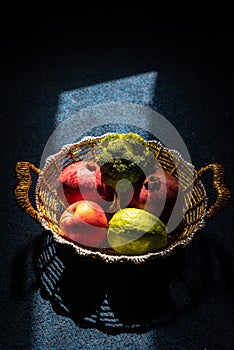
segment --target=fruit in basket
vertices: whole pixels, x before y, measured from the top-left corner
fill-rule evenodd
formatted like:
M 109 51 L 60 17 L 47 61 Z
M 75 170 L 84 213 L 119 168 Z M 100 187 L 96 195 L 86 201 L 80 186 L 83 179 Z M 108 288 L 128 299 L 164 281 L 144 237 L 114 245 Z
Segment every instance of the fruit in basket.
M 113 189 L 102 181 L 101 176 L 101 172 L 100 168 L 96 162 L 92 161 L 87 161 L 83 160 L 78 162 L 70 164 L 65 168 L 62 171 L 57 181 L 57 189 L 58 197 L 63 200 L 66 200 L 69 205 L 76 202 L 80 200 L 90 200 L 100 204 L 103 200 L 108 201 L 113 200 Z
M 138 208 L 143 209 L 157 216 L 166 224 L 167 224 L 178 197 L 179 184 L 176 178 L 170 174 L 158 168 L 155 172 L 147 176 L 143 183 L 143 185 L 138 197 L 135 195 L 129 206 L 132 206 Z M 180 197 L 180 205 L 181 203 L 181 195 Z
M 86 246 L 97 247 L 101 247 L 106 238 L 107 231 L 108 225 L 108 221 L 104 211 L 97 203 L 90 201 L 85 200 L 81 200 L 74 203 L 65 209 L 60 219 L 60 227 L 64 235 L 64 237 L 74 242 L 79 243 Z
M 136 199 L 139 198 L 140 193 L 145 177 L 141 176 L 135 183 L 132 184 L 131 183 L 129 188 L 123 192 L 121 192 L 120 185 L 124 184 L 125 181 L 128 181 L 126 180 L 121 180 L 117 183 L 116 187 L 117 197 L 118 202 L 119 200 L 120 208 L 122 209 L 128 207 L 135 207 L 130 204 L 135 201 L 134 200 L 136 197 Z
M 159 218 L 147 211 L 135 208 L 126 208 L 115 213 L 109 222 L 109 226 L 107 234 L 107 240 L 111 247 L 118 253 L 126 255 L 139 255 L 157 251 L 164 248 L 167 244 L 167 228 Z

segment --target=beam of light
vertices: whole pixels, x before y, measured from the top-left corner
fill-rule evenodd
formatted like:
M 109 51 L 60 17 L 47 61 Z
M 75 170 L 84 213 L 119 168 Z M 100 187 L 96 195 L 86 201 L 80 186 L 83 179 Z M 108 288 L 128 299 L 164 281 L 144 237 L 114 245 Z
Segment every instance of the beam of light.
M 55 126 L 56 126 L 71 116 L 83 109 L 100 104 L 114 102 L 136 103 L 142 105 L 147 105 L 152 106 L 155 92 L 155 88 L 158 72 L 152 71 L 123 78 L 100 83 L 93 85 L 64 92 L 59 96 L 57 112 L 55 118 Z

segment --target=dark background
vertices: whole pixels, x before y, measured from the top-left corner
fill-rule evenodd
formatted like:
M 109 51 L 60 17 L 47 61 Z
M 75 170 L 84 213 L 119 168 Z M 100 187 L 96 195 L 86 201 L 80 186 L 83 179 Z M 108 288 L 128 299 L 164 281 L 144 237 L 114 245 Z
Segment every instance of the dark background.
M 172 289 L 173 301 L 165 320 L 149 330 L 136 333 L 125 331 L 115 334 L 101 329 L 79 327 L 68 317 L 60 314 L 52 305 L 50 300 L 41 294 L 35 271 L 32 265 L 32 257 L 41 236 L 41 227 L 17 208 L 13 194 L 16 184 L 14 168 L 17 161 L 26 160 L 38 166 L 46 141 L 55 128 L 53 118 L 57 109 L 59 94 L 65 91 L 155 70 L 159 73 L 152 106 L 172 123 L 185 141 L 196 169 L 213 162 L 220 162 L 226 168 L 226 183 L 233 193 L 233 126 L 234 110 L 233 47 L 234 43 L 233 28 L 229 21 L 224 24 L 210 25 L 202 23 L 188 24 L 159 23 L 154 14 L 145 13 L 134 15 L 125 14 L 120 16 L 108 15 L 89 16 L 81 13 L 55 16 L 48 16 L 35 10 L 35 14 L 6 16 L 6 22 L 1 24 L 1 58 L 0 62 L 1 86 L 1 210 L 0 269 L 1 273 L 0 294 L 0 342 L 2 350 L 13 349 L 160 349 L 232 349 L 234 345 L 233 329 L 233 201 L 216 217 L 211 219 L 194 245 L 187 250 L 183 272 Z

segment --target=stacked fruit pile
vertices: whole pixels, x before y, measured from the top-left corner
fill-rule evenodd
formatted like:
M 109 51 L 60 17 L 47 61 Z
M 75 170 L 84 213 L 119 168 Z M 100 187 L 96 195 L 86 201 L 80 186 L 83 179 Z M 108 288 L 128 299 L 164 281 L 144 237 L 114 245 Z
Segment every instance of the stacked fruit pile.
M 96 151 L 95 161 L 84 160 L 73 163 L 64 168 L 57 181 L 57 188 L 58 198 L 68 205 L 60 220 L 60 226 L 65 238 L 83 246 L 100 248 L 105 247 L 110 247 L 120 254 L 133 255 L 138 255 L 157 251 L 164 248 L 167 244 L 167 229 L 166 225 L 175 204 L 178 192 L 178 182 L 176 178 L 162 170 L 156 159 L 155 154 L 145 141 L 139 135 L 132 133 L 125 134 L 110 134 L 102 139 Z

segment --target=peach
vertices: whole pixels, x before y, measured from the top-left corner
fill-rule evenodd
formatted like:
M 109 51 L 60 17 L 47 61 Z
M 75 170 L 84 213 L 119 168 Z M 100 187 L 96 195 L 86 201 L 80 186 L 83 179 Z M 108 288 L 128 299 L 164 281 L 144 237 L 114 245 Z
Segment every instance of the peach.
M 94 247 L 101 247 L 105 240 L 107 234 L 108 222 L 107 218 L 103 210 L 97 203 L 90 201 L 85 200 L 81 200 L 74 203 L 67 208 L 63 213 L 60 219 L 60 227 L 64 235 L 64 237 L 76 243 L 87 246 Z

